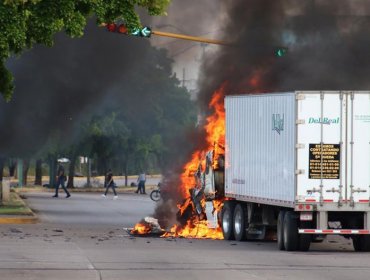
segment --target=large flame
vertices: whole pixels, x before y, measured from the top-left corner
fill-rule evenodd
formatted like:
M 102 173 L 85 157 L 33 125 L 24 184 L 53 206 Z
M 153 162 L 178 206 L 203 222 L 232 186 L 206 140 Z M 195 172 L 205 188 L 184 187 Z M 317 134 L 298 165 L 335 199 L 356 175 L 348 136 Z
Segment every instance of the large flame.
M 193 153 L 190 161 L 185 164 L 183 173 L 181 175 L 181 192 L 185 200 L 183 204 L 178 206 L 180 215 L 182 215 L 190 205 L 195 209 L 190 194 L 190 190 L 198 186 L 197 178 L 195 175 L 200 168 L 204 171 L 206 164 L 205 153 L 213 149 L 213 167 L 216 168 L 219 156 L 224 154 L 225 138 L 225 123 L 224 98 L 224 87 L 222 87 L 217 91 L 215 92 L 209 105 L 209 107 L 213 110 L 213 114 L 206 119 L 206 124 L 204 128 L 206 133 L 206 144 L 204 149 L 197 150 Z M 200 238 L 223 239 L 222 231 L 220 227 L 214 228 L 209 228 L 207 224 L 206 217 L 199 216 L 194 214 L 187 221 L 185 226 L 175 225 L 171 228 L 170 232 L 165 234 L 164 236 L 175 236 L 193 238 Z M 214 200 L 213 204 L 215 211 L 220 211 L 223 204 L 223 200 Z M 205 204 L 204 198 L 200 203 Z
M 205 170 L 206 163 L 206 159 L 205 155 L 208 151 L 213 150 L 213 167 L 216 168 L 219 156 L 224 154 L 225 144 L 225 122 L 224 99 L 224 86 L 215 92 L 209 105 L 209 107 L 213 110 L 213 114 L 206 119 L 206 124 L 204 127 L 206 134 L 206 144 L 204 149 L 195 150 L 189 162 L 184 165 L 183 173 L 180 176 L 180 191 L 184 200 L 182 204 L 178 205 L 180 217 L 190 206 L 192 209 L 192 213 L 184 225 L 175 224 L 170 231 L 164 234 L 163 237 L 175 237 L 198 238 L 223 239 L 222 231 L 220 227 L 212 228 L 208 228 L 207 220 L 205 215 L 197 215 L 195 212 L 195 206 L 191 198 L 191 189 L 200 188 L 200 183 L 196 175 L 197 172 Z M 150 232 L 150 228 L 146 227 L 142 224 L 137 224 L 134 229 L 133 233 L 145 233 Z M 213 200 L 214 211 L 221 211 L 223 200 Z M 202 207 L 206 203 L 204 197 L 201 202 Z
M 222 87 L 217 91 L 215 92 L 210 102 L 209 107 L 214 110 L 213 114 L 207 118 L 207 122 L 204 128 L 206 132 L 206 148 L 202 150 L 198 150 L 193 153 L 190 161 L 185 164 L 183 172 L 181 176 L 181 186 L 180 186 L 184 198 L 188 198 L 190 196 L 189 191 L 192 188 L 197 184 L 196 179 L 194 175 L 197 171 L 200 165 L 204 171 L 205 165 L 205 153 L 211 150 L 214 150 L 214 156 L 215 154 L 214 163 L 218 162 L 217 161 L 217 157 L 224 153 L 225 133 L 225 122 L 224 99 L 224 87 Z

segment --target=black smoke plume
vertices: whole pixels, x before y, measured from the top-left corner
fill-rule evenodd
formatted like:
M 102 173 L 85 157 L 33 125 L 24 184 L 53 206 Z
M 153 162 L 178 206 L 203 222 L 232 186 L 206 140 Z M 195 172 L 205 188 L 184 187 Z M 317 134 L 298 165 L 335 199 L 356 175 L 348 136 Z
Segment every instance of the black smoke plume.
M 226 29 L 224 40 L 232 45 L 220 48 L 218 53 L 213 58 L 209 57 L 203 64 L 202 75 L 200 82 L 200 95 L 203 105 L 207 105 L 213 92 L 223 83 L 227 82 L 226 94 L 253 93 L 304 90 L 370 90 L 370 80 L 367 75 L 370 71 L 370 54 L 369 50 L 370 40 L 370 2 L 342 0 L 338 1 L 308 0 L 299 1 L 287 0 L 232 0 L 223 2 L 224 14 L 227 15 L 224 24 Z M 276 47 L 287 47 L 289 52 L 283 57 L 275 57 L 274 52 Z
M 87 28 L 85 37 L 78 39 L 72 39 L 61 33 L 56 36 L 55 44 L 52 48 L 38 46 L 17 58 L 11 59 L 8 64 L 15 77 L 15 91 L 12 99 L 8 104 L 0 98 L 0 154 L 24 156 L 31 156 L 44 147 L 55 131 L 62 131 L 62 143 L 68 144 L 73 143 L 73 131 L 78 122 L 90 112 L 102 106 L 107 95 L 112 92 L 122 77 L 134 67 L 136 54 L 141 51 L 148 42 L 141 41 L 114 34 L 108 32 L 103 28 L 99 28 L 91 21 Z

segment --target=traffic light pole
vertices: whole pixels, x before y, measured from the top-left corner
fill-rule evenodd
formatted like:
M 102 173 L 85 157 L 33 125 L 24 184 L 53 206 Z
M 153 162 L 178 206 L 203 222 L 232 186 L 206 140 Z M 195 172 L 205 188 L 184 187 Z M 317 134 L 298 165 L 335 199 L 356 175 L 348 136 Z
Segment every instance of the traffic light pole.
M 190 36 L 181 34 L 165 32 L 152 30 L 151 33 L 153 35 L 168 37 L 186 40 L 194 41 L 211 44 L 224 45 L 228 45 L 227 43 L 219 40 L 215 40 L 201 37 Z

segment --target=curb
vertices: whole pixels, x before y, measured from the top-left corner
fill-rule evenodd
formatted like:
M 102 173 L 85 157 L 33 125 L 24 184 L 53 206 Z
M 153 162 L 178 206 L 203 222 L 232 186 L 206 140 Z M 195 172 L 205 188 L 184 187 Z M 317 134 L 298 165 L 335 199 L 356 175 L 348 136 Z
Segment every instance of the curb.
M 21 197 L 19 193 L 15 192 L 15 193 L 18 197 L 18 198 L 22 203 L 22 204 L 30 210 L 31 214 L 29 215 L 0 215 L 0 224 L 34 224 L 40 221 L 37 215 L 30 209 L 26 203 Z
M 40 220 L 34 215 L 32 216 L 24 217 L 20 216 L 10 217 L 0 217 L 0 224 L 34 224 L 38 222 Z

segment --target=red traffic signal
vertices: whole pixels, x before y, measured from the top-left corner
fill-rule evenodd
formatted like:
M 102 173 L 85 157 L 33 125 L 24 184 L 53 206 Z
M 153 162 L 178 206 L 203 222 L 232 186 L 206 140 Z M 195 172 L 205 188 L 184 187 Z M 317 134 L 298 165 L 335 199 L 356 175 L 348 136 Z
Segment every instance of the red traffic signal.
M 123 24 L 122 24 L 120 25 L 119 26 L 117 31 L 119 32 L 117 33 L 126 34 L 128 33 L 128 31 L 127 27 Z
M 114 23 L 111 23 L 107 24 L 107 30 L 110 32 L 115 32 L 117 28 L 117 25 Z

